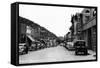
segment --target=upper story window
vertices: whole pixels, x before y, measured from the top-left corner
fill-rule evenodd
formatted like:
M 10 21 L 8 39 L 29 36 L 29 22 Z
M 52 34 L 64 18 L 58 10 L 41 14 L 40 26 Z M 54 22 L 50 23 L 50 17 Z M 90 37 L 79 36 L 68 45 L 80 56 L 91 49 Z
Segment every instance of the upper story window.
M 86 10 L 86 13 L 89 13 L 89 10 Z
M 90 12 L 91 11 L 87 10 L 85 12 L 85 22 L 88 22 L 90 18 Z
M 37 28 L 33 30 L 35 31 L 33 32 L 38 33 L 38 29 Z
M 85 16 L 86 19 L 85 20 L 87 23 L 89 21 L 90 17 L 91 16 Z

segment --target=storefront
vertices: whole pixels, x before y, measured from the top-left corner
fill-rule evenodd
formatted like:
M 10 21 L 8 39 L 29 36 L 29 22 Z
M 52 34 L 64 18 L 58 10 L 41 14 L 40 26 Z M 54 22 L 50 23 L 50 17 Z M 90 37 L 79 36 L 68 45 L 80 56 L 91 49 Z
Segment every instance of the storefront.
M 83 31 L 84 29 L 83 33 L 83 35 L 84 33 L 83 38 L 86 42 L 88 49 L 95 51 L 96 51 L 96 44 L 97 46 L 96 42 L 97 44 L 96 40 L 97 41 L 96 37 L 97 33 L 96 30 L 97 32 L 96 22 L 95 18 L 93 19 L 84 26 Z

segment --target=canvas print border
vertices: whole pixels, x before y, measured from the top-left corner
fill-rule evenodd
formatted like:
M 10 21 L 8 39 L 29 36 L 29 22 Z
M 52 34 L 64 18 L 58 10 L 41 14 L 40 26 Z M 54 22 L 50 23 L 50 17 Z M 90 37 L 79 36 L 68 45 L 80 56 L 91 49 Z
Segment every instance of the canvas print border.
M 48 64 L 52 64 L 65 63 L 69 63 L 80 62 L 84 62 L 97 61 L 98 56 L 97 58 L 98 54 L 98 45 L 96 48 L 96 59 L 94 60 L 82 60 L 78 61 L 80 60 L 76 61 L 66 61 L 56 62 L 52 62 L 38 63 L 33 63 L 23 64 L 19 64 L 19 52 L 18 54 L 19 49 L 17 45 L 18 45 L 18 40 L 19 36 L 18 32 L 19 33 L 18 29 L 19 31 L 19 6 L 20 4 L 27 5 L 36 5 L 45 6 L 49 6 L 64 7 L 72 7 L 87 8 L 96 8 L 96 12 L 98 8 L 96 7 L 98 6 L 85 6 L 75 5 L 71 5 L 57 4 L 53 4 L 39 3 L 35 3 L 21 2 L 14 2 L 16 3 L 12 3 L 11 6 L 11 64 L 18 66 L 27 65 L 35 65 Z M 98 32 L 97 25 L 97 21 L 98 17 L 97 19 L 98 15 L 98 11 L 96 14 L 96 30 L 97 28 L 96 33 L 97 34 L 98 34 L 97 30 Z M 97 46 L 97 41 L 98 37 L 97 36 L 99 35 L 96 35 L 96 44 Z

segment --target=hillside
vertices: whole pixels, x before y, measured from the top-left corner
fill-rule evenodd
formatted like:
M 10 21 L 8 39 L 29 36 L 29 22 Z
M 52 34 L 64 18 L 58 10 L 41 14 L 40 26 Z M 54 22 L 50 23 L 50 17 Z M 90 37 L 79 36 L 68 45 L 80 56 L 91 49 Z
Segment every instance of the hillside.
M 26 24 L 26 26 L 29 26 L 32 27 L 34 30 L 35 28 L 40 28 L 41 30 L 40 32 L 42 32 L 41 34 L 45 34 L 40 36 L 45 36 L 45 37 L 53 37 L 53 38 L 57 38 L 57 36 L 48 30 L 45 27 L 40 26 L 39 24 L 36 24 L 36 23 L 28 19 L 19 16 L 19 23 L 23 23 L 23 24 Z M 43 32 L 42 31 L 43 31 Z

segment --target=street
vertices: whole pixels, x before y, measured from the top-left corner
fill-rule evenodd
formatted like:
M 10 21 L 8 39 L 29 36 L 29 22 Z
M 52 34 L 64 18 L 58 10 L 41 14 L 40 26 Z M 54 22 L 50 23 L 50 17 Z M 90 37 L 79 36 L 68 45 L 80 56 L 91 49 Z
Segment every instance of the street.
M 90 60 L 95 59 L 97 58 L 92 56 L 96 53 L 91 52 L 93 51 L 89 51 L 87 52 L 91 55 L 81 56 L 76 56 L 74 53 L 74 51 L 69 51 L 65 48 L 61 46 L 58 46 L 56 47 L 47 48 L 36 51 L 29 51 L 28 54 L 22 55 L 19 56 L 19 64 L 30 63 L 34 63 L 47 62 L 63 61 L 71 61 L 84 60 Z

